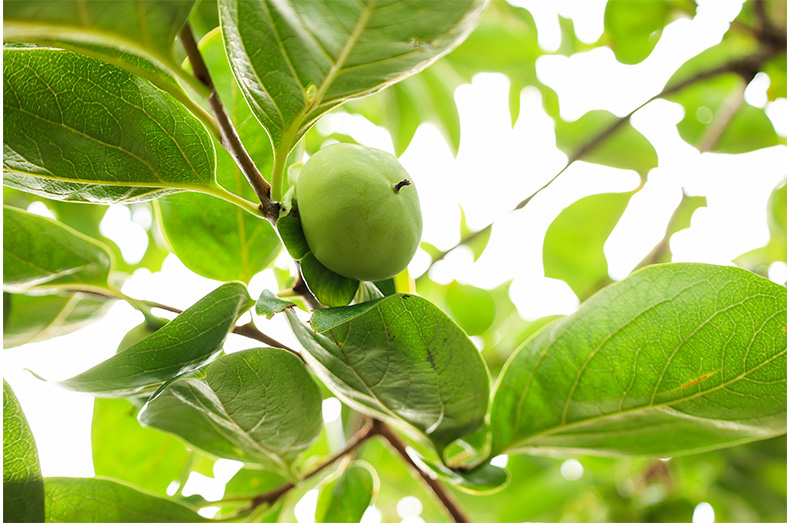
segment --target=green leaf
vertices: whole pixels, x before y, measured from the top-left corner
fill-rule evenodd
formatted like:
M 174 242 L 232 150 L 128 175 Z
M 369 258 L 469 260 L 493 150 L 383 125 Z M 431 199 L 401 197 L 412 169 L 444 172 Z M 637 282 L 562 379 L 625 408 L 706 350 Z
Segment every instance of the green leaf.
M 111 479 L 54 477 L 45 479 L 46 511 L 47 522 L 68 523 L 79 521 L 90 521 L 96 523 L 158 522 L 181 522 L 210 521 L 200 516 L 187 506 L 176 501 L 150 494 Z
M 131 395 L 144 390 L 149 390 L 180 374 L 194 370 L 204 364 L 219 349 L 240 315 L 252 305 L 245 286 L 234 281 L 223 285 L 207 295 L 156 332 L 143 340 L 79 375 L 58 384 L 72 390 L 92 393 L 99 396 L 114 397 Z
M 3 25 L 4 39 L 32 42 L 55 40 L 107 46 L 131 52 L 144 57 L 162 67 L 177 69 L 173 53 L 175 39 L 193 7 L 195 0 L 172 0 L 165 2 L 151 2 L 143 4 L 132 0 L 117 0 L 110 3 L 103 0 L 57 0 L 29 2 L 22 0 L 6 0 L 3 5 Z
M 361 521 L 363 514 L 372 502 L 378 489 L 378 479 L 375 469 L 366 462 L 355 461 L 343 470 L 339 476 L 332 479 L 322 487 L 318 497 L 315 520 L 318 523 L 355 523 Z
M 111 300 L 106 300 L 75 292 L 69 296 L 50 295 L 38 296 L 4 293 L 8 300 L 4 305 L 4 313 L 8 314 L 3 325 L 3 348 L 10 348 L 40 341 L 67 334 L 82 328 L 99 319 L 104 315 L 112 304 Z
M 738 264 L 762 275 L 767 275 L 769 266 L 776 261 L 786 262 L 787 258 L 787 184 L 785 179 L 772 193 L 769 199 L 767 207 L 768 228 L 770 234 L 768 244 L 738 256 L 734 261 Z
M 636 64 L 648 57 L 657 43 L 664 27 L 670 20 L 673 5 L 665 0 L 643 0 L 636 2 L 629 0 L 611 0 L 607 2 L 604 17 L 605 39 L 619 61 L 628 64 Z
M 348 305 L 353 299 L 357 291 L 360 282 L 337 274 L 327 268 L 316 259 L 312 252 L 308 252 L 300 261 L 301 271 L 310 290 L 322 304 L 333 307 Z
M 744 80 L 740 75 L 732 73 L 717 76 L 708 80 L 696 83 L 669 97 L 669 100 L 681 104 L 685 111 L 684 117 L 678 124 L 678 131 L 684 140 L 695 146 L 706 145 L 706 138 L 710 127 L 718 125 L 716 116 L 720 111 L 729 112 L 733 96 L 740 96 L 740 90 Z M 718 153 L 737 154 L 779 144 L 779 139 L 770 120 L 762 109 L 742 103 L 728 123 L 726 128 L 710 150 Z
M 579 160 L 605 165 L 617 168 L 634 170 L 644 176 L 659 164 L 657 154 L 651 143 L 628 123 L 625 123 L 599 144 L 582 155 Z M 620 119 L 613 114 L 602 110 L 595 110 L 587 113 L 579 119 L 573 122 L 567 122 L 559 118 L 555 118 L 555 127 L 557 147 L 567 154 L 574 155 L 581 145 L 598 136 L 606 129 L 615 124 Z
M 320 390 L 298 357 L 285 350 L 272 348 L 261 348 L 238 352 L 223 357 L 205 367 L 203 378 L 182 378 L 169 383 L 144 406 L 138 417 L 142 424 L 175 434 L 191 445 L 223 458 L 239 460 L 253 465 L 275 467 L 291 477 L 290 465 L 300 452 L 308 447 L 318 436 L 322 428 Z
M 291 208 L 289 213 L 279 218 L 276 224 L 277 229 L 284 244 L 290 256 L 296 260 L 300 260 L 310 252 L 302 227 L 298 211 L 296 208 Z
M 109 288 L 108 278 L 114 262 L 109 250 L 102 244 L 52 219 L 36 215 L 8 206 L 3 207 L 3 290 L 13 292 L 39 291 L 44 292 L 61 289 L 72 289 Z
M 506 487 L 510 479 L 508 472 L 504 469 L 485 463 L 470 470 L 453 469 L 441 463 L 432 463 L 411 448 L 409 454 L 421 468 L 426 469 L 447 483 L 464 492 L 471 494 L 482 494 L 489 495 L 498 492 Z
M 157 201 L 165 234 L 173 251 L 186 266 L 200 275 L 220 281 L 237 280 L 247 282 L 271 263 L 282 246 L 270 223 L 261 217 L 253 215 L 242 208 L 220 199 L 192 192 L 164 196 Z M 271 147 L 264 130 L 254 118 L 233 79 L 225 54 L 219 30 L 215 30 L 200 42 L 199 48 L 219 94 L 245 147 L 261 171 L 270 171 L 271 159 Z M 257 201 L 257 196 L 231 157 L 222 147 L 217 146 L 217 181 L 231 192 L 248 200 Z
M 136 419 L 137 409 L 125 399 L 111 399 L 98 398 L 95 400 L 91 434 L 93 466 L 97 476 L 108 476 L 131 483 L 141 488 L 163 495 L 172 481 L 179 479 L 189 460 L 190 453 L 184 444 L 171 436 L 141 426 Z
M 28 522 L 44 521 L 44 486 L 41 474 L 37 450 L 34 438 L 20 405 L 9 384 L 4 380 L 3 385 L 3 521 Z
M 209 134 L 200 122 L 177 101 L 145 80 L 113 65 L 68 51 L 45 48 L 4 48 L 4 111 L 3 128 L 4 150 L 4 184 L 48 198 L 61 200 L 112 203 L 151 199 L 176 190 L 193 190 L 216 194 L 220 192 L 214 181 L 215 153 Z
M 496 317 L 496 303 L 492 295 L 489 291 L 454 281 L 448 286 L 445 298 L 450 315 L 455 319 L 468 335 L 473 336 L 480 335 L 486 332 L 493 323 Z
M 633 192 L 598 194 L 582 198 L 563 210 L 550 225 L 544 238 L 543 261 L 545 277 L 565 280 L 582 301 L 602 287 L 611 282 L 608 273 L 608 266 L 603 248 L 605 242 L 620 219 L 633 194 Z
M 413 295 L 397 294 L 392 296 L 349 307 L 319 309 L 312 315 L 312 327 L 300 322 L 291 309 L 286 313 L 292 328 L 305 350 L 303 354 L 324 383 L 342 399 L 352 406 L 375 416 L 405 422 L 427 436 L 441 450 L 450 442 L 473 431 L 482 424 L 487 409 L 489 384 L 488 371 L 478 351 L 462 330 L 439 309 L 425 299 Z
M 345 101 L 370 94 L 421 70 L 459 44 L 473 28 L 484 4 L 482 0 L 456 0 L 440 2 L 430 0 L 390 1 L 360 3 L 352 0 L 289 2 L 273 2 L 269 0 L 221 0 L 220 5 L 221 27 L 234 73 L 254 113 L 270 134 L 275 148 L 287 151 L 321 115 Z
M 786 430 L 786 289 L 743 269 L 699 264 L 673 264 L 648 267 L 594 295 L 574 314 L 552 324 L 525 342 L 513 355 L 498 379 L 491 414 L 494 456 L 505 450 L 535 452 L 557 449 L 601 454 L 670 455 L 697 452 L 783 434 Z
M 258 299 L 255 308 L 256 314 L 266 316 L 269 320 L 277 313 L 282 312 L 287 309 L 296 306 L 293 302 L 281 299 L 268 290 L 264 290 Z

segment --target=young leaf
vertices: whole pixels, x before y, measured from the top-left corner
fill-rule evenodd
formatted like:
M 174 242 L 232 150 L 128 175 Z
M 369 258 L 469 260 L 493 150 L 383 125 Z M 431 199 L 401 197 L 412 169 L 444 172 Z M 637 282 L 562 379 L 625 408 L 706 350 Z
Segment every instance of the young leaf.
M 149 2 L 144 4 L 131 0 L 107 2 L 103 0 L 40 0 L 33 2 L 22 0 L 9 0 L 3 3 L 3 30 L 5 39 L 33 42 L 56 40 L 81 44 L 97 44 L 128 51 L 171 69 L 178 68 L 173 55 L 173 48 L 176 36 L 187 19 L 196 0 L 172 0 L 165 2 Z M 134 60 L 134 54 L 124 53 L 125 57 Z
M 474 27 L 484 4 L 482 0 L 457 0 L 437 2 L 431 0 L 387 1 L 362 3 L 351 0 L 338 0 L 328 4 L 320 1 L 220 0 L 222 33 L 234 73 L 254 113 L 270 134 L 275 148 L 287 151 L 322 114 L 347 100 L 370 94 L 421 70 L 459 44 Z
M 588 196 L 575 202 L 561 212 L 549 227 L 544 238 L 543 261 L 545 276 L 566 281 L 574 292 L 583 300 L 602 287 L 611 282 L 608 275 L 608 264 L 603 250 L 605 242 L 620 219 L 628 204 L 633 192 L 624 193 L 607 193 Z
M 3 521 L 28 522 L 44 521 L 44 488 L 35 441 L 20 405 L 8 383 L 4 380 L 3 385 Z
M 114 399 L 96 398 L 94 405 L 93 420 L 91 426 L 92 458 L 96 475 L 116 478 L 130 483 L 140 488 L 163 495 L 171 482 L 178 479 L 187 465 L 191 453 L 182 442 L 169 435 L 140 426 L 136 417 L 137 409 L 126 399 Z
M 247 282 L 271 263 L 279 252 L 281 244 L 269 222 L 221 199 L 193 192 L 183 192 L 160 198 L 157 202 L 165 235 L 172 250 L 187 267 L 200 275 L 220 281 L 237 280 Z M 200 42 L 199 48 L 211 75 L 215 86 L 245 147 L 261 171 L 271 171 L 271 146 L 264 130 L 252 115 L 233 78 L 226 58 L 221 36 L 217 29 Z M 217 147 L 217 181 L 232 193 L 251 201 L 257 200 L 257 196 L 229 154 L 221 147 Z
M 378 489 L 378 478 L 374 468 L 365 462 L 356 461 L 343 470 L 339 477 L 331 479 L 328 483 L 323 486 L 318 498 L 315 520 L 318 523 L 355 523 L 361 521 L 363 514 L 372 502 Z
M 287 351 L 273 348 L 262 348 L 237 352 L 223 357 L 205 367 L 204 377 L 176 379 L 154 395 L 137 416 L 141 424 L 176 434 L 189 444 L 220 457 L 238 460 L 254 465 L 274 467 L 291 477 L 290 465 L 300 452 L 308 447 L 318 436 L 322 427 L 321 410 L 321 393 L 300 359 Z
M 260 315 L 264 315 L 270 320 L 275 314 L 295 306 L 295 303 L 289 301 L 280 299 L 269 290 L 264 290 L 257 301 L 255 308 L 256 314 Z
M 52 219 L 36 215 L 8 206 L 3 207 L 3 282 L 4 290 L 12 292 L 38 291 L 43 292 L 69 288 L 73 289 L 97 287 L 105 289 L 109 288 L 108 278 L 114 262 L 111 253 L 104 245 Z
M 185 522 L 210 521 L 200 516 L 189 507 L 174 500 L 152 495 L 117 481 L 109 479 L 53 477 L 45 480 L 46 511 L 47 521 L 62 522 L 90 521 L 96 523 L 124 523 L 133 521 L 158 522 Z
M 112 300 L 91 297 L 81 293 L 74 293 L 68 296 L 51 295 L 35 296 L 6 293 L 7 301 L 4 305 L 4 313 L 8 314 L 3 324 L 3 348 L 10 348 L 41 341 L 73 332 L 101 318 L 112 304 Z
M 292 328 L 304 349 L 303 353 L 324 383 L 351 405 L 373 415 L 407 423 L 426 435 L 441 450 L 452 441 L 475 430 L 483 422 L 489 399 L 489 379 L 487 369 L 478 351 L 463 331 L 438 308 L 425 299 L 413 295 L 398 294 L 350 307 L 319 309 L 313 315 L 311 327 L 299 321 L 291 309 L 286 313 Z
M 333 307 L 339 307 L 347 305 L 352 301 L 359 287 L 360 282 L 337 274 L 327 268 L 316 259 L 312 252 L 308 252 L 300 261 L 301 271 L 310 290 L 321 303 Z
M 15 47 L 3 49 L 4 110 L 3 127 L 4 151 L 4 184 L 51 199 L 111 203 L 151 199 L 176 190 L 192 190 L 213 193 L 219 192 L 214 181 L 215 154 L 211 138 L 203 125 L 177 101 L 145 80 L 113 65 L 68 51 L 46 48 Z
M 533 452 L 555 449 L 602 454 L 669 455 L 696 452 L 778 435 L 786 432 L 786 289 L 743 269 L 699 264 L 652 265 L 594 295 L 574 314 L 553 323 L 525 343 L 514 353 L 498 379 L 491 415 L 494 456 L 505 450 Z
M 79 375 L 58 383 L 69 389 L 107 397 L 127 396 L 156 386 L 178 375 L 198 368 L 217 352 L 239 316 L 253 305 L 245 286 L 235 281 L 221 286 L 200 300 L 153 334 L 107 360 Z

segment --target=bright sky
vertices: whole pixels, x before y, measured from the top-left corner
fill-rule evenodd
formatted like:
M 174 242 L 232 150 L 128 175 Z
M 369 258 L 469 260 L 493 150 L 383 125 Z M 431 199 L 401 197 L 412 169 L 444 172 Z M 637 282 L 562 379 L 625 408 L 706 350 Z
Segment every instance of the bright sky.
M 445 249 L 459 241 L 460 203 L 472 228 L 479 228 L 496 219 L 488 249 L 475 264 L 466 248 L 456 250 L 432 269 L 431 277 L 440 282 L 457 280 L 488 288 L 512 279 L 511 297 L 525 318 L 573 312 L 579 301 L 564 282 L 543 278 L 542 239 L 549 224 L 565 206 L 590 193 L 631 190 L 638 185 L 637 173 L 578 162 L 524 210 L 509 215 L 509 210 L 563 167 L 566 157 L 554 147 L 553 121 L 542 111 L 539 91 L 530 87 L 521 92 L 521 117 L 512 129 L 508 110 L 508 80 L 501 75 L 483 74 L 455 92 L 462 123 L 462 143 L 456 159 L 438 131 L 428 124 L 420 127 L 410 147 L 400 158 L 418 186 L 425 219 L 423 240 Z M 633 199 L 623 219 L 607 242 L 605 250 L 613 279 L 624 278 L 662 236 L 667 220 L 685 187 L 690 193 L 708 196 L 708 206 L 694 214 L 691 229 L 672 238 L 674 260 L 730 264 L 733 258 L 768 241 L 764 207 L 771 190 L 786 176 L 787 152 L 784 145 L 737 156 L 699 153 L 680 138 L 675 125 L 684 116 L 681 105 L 656 100 L 634 116 L 633 125 L 650 139 L 658 153 L 660 166 L 651 172 L 645 189 Z M 26 368 L 54 381 L 74 376 L 111 356 L 124 334 L 143 319 L 126 303 L 116 303 L 104 319 L 70 335 L 3 352 L 4 376 L 15 390 L 35 434 L 44 476 L 93 476 L 90 437 L 93 397 L 70 392 L 31 377 Z M 537 63 L 540 78 L 559 93 L 562 117 L 572 121 L 591 109 L 604 109 L 623 116 L 657 92 L 681 63 L 720 40 L 729 20 L 737 14 L 741 1 L 703 0 L 698 17 L 678 20 L 667 26 L 653 54 L 640 65 L 620 65 L 608 49 L 598 49 L 570 57 L 546 56 Z M 122 288 L 128 295 L 186 308 L 220 284 L 189 272 L 174 256 L 168 257 L 160 274 L 139 270 Z M 604 0 L 557 1 L 523 0 L 514 3 L 532 8 L 539 27 L 539 42 L 547 50 L 556 49 L 559 42 L 557 11 L 574 19 L 579 39 L 593 43 L 602 32 Z M 140 225 L 150 221 L 150 216 L 118 207 L 107 213 L 101 232 L 118 242 L 129 261 L 141 256 L 147 240 Z M 361 143 L 392 151 L 388 133 L 361 118 L 338 113 L 322 124 L 350 133 Z M 765 108 L 767 77 L 757 77 L 747 91 L 747 103 Z M 767 107 L 775 126 L 784 136 L 787 131 L 787 100 L 781 99 Z M 261 329 L 284 342 L 293 340 L 284 320 L 259 321 Z M 250 285 L 251 296 L 257 296 L 263 288 L 277 288 L 269 271 L 256 277 Z M 409 267 L 415 277 L 426 270 L 428 255 L 420 251 Z M 229 346 L 234 351 L 258 346 L 250 340 L 230 336 Z M 782 264 L 772 267 L 772 279 L 784 282 L 787 268 Z M 46 214 L 42 204 L 29 210 Z M 287 256 L 277 262 L 287 267 Z

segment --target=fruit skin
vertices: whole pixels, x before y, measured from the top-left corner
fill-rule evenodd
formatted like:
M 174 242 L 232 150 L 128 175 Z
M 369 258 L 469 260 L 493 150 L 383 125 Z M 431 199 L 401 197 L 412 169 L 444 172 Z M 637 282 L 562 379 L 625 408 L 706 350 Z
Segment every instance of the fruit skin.
M 304 234 L 313 255 L 327 268 L 347 278 L 369 281 L 383 280 L 396 275 L 408 265 L 419 244 L 422 231 L 422 219 L 417 191 L 408 174 L 395 157 L 383 151 L 353 144 L 333 144 L 320 150 L 311 157 L 302 169 L 296 182 L 296 200 Z M 406 179 L 411 185 L 402 185 L 396 189 Z

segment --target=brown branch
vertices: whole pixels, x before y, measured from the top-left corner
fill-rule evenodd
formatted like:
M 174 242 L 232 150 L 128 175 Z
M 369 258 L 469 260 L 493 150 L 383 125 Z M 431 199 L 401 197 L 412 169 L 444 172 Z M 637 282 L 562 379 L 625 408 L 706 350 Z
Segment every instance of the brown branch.
M 549 186 L 574 163 L 593 150 L 629 122 L 633 115 L 652 101 L 671 95 L 701 81 L 726 73 L 737 73 L 750 81 L 759 70 L 762 64 L 771 57 L 782 52 L 782 48 L 770 46 L 755 54 L 731 60 L 720 65 L 700 72 L 686 79 L 665 88 L 659 93 L 653 96 L 626 115 L 620 118 L 578 148 L 569 157 L 565 165 L 547 182 L 515 206 L 510 212 L 514 212 L 523 208 L 535 197 Z M 463 238 L 454 246 L 434 256 L 428 269 L 458 247 L 468 244 L 492 228 L 493 222 Z M 424 277 L 428 274 L 427 270 L 420 278 Z
M 194 72 L 194 76 L 210 89 L 211 93 L 208 99 L 208 103 L 220 129 L 221 135 L 221 144 L 227 149 L 254 190 L 261 202 L 259 208 L 268 220 L 274 224 L 279 215 L 279 204 L 271 200 L 271 186 L 265 179 L 246 150 L 217 92 L 205 63 L 200 53 L 189 23 L 186 23 L 179 36 L 190 63 Z
M 177 314 L 181 314 L 183 310 L 171 306 L 148 300 L 138 300 L 122 295 L 116 295 L 108 293 L 103 293 L 96 290 L 80 289 L 68 290 L 64 292 L 79 293 L 102 297 L 103 298 L 119 300 L 125 300 L 133 306 L 137 304 L 152 308 L 157 308 Z M 265 343 L 270 346 L 284 349 L 298 356 L 303 359 L 299 352 L 270 337 L 258 329 L 251 323 L 241 326 L 237 326 L 230 332 Z
M 370 422 L 356 433 L 348 443 L 344 449 L 324 462 L 300 479 L 303 481 L 310 479 L 343 457 L 352 453 L 365 441 L 378 434 L 377 425 Z M 298 485 L 294 483 L 287 483 L 279 487 L 259 495 L 252 499 L 250 506 L 243 511 L 245 512 L 251 511 L 263 503 L 274 503 L 282 496 L 289 491 Z
M 440 482 L 429 475 L 418 466 L 409 455 L 405 445 L 401 438 L 395 434 L 389 426 L 379 420 L 374 420 L 373 424 L 377 427 L 377 431 L 402 458 L 419 477 L 431 490 L 441 504 L 451 517 L 454 522 L 459 523 L 465 523 L 471 521 L 460 505 Z

